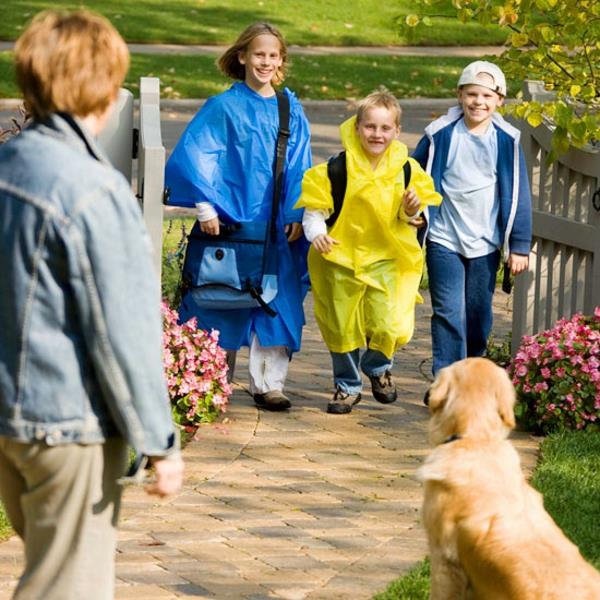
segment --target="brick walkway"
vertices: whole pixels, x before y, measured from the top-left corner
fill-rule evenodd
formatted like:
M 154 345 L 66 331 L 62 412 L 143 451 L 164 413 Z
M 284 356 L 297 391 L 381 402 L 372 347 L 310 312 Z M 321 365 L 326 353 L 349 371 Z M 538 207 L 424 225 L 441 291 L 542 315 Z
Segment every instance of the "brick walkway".
M 202 428 L 184 452 L 188 472 L 183 493 L 170 501 L 156 502 L 137 489 L 126 490 L 118 548 L 116 597 L 122 600 L 136 598 L 147 600 L 187 597 L 225 599 L 368 599 L 426 555 L 426 541 L 418 520 L 422 488 L 413 475 L 429 449 L 426 440 L 426 410 L 420 402 L 427 384 L 420 370 L 430 371 L 428 323 L 430 308 L 427 303 L 418 307 L 415 339 L 398 354 L 394 371 L 399 386 L 399 402 L 385 406 L 374 402 L 367 385 L 364 401 L 349 415 L 337 416 L 323 412 L 331 391 L 330 360 L 308 307 L 303 349 L 291 363 L 288 390 L 294 408 L 287 414 L 258 412 L 242 386 L 237 385 L 226 422 Z M 0 599 L 8 598 L 21 567 L 21 542 L 14 537 L 0 546 Z M 510 327 L 510 315 L 505 296 L 500 293 L 495 304 L 497 336 L 501 337 Z M 521 434 L 514 437 L 528 469 L 535 463 L 535 442 Z M 244 383 L 246 375 L 246 354 L 240 353 L 235 377 Z

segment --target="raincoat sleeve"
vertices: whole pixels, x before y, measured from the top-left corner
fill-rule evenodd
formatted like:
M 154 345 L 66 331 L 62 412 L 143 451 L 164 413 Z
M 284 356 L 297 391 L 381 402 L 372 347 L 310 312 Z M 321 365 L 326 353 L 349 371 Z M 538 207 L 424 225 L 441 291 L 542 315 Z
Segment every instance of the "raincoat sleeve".
M 194 208 L 198 202 L 207 202 L 214 206 L 220 205 L 219 192 L 220 186 L 215 185 L 214 176 L 219 164 L 219 158 L 227 149 L 227 135 L 226 120 L 221 99 L 217 96 L 209 99 L 188 125 L 174 149 L 166 165 L 165 184 L 170 193 L 169 204 L 173 205 Z
M 302 182 L 305 171 L 311 167 L 312 162 L 310 144 L 310 128 L 302 107 L 291 91 L 287 90 L 292 107 L 290 129 L 290 138 L 288 145 L 286 175 L 284 185 L 285 195 L 283 215 L 285 224 L 302 221 L 303 211 L 296 206 L 297 201 L 301 193 Z
M 327 163 L 322 163 L 309 169 L 304 175 L 302 182 L 302 191 L 299 199 L 296 204 L 296 208 L 306 208 L 325 211 L 329 215 L 333 210 L 333 201 L 331 193 L 331 184 L 327 172 Z
M 411 169 L 411 175 L 408 188 L 414 188 L 420 203 L 419 213 L 427 206 L 436 206 L 440 204 L 442 200 L 442 196 L 435 190 L 433 179 L 423 169 L 415 159 L 409 158 Z M 400 219 L 407 221 L 415 217 L 408 217 L 404 211 L 404 207 L 401 203 L 400 212 Z

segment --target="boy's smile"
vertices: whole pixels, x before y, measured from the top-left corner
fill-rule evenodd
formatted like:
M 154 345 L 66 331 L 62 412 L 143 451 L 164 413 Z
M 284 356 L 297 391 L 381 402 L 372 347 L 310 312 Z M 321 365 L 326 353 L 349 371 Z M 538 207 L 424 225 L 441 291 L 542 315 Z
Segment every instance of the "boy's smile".
M 381 106 L 375 106 L 365 111 L 362 119 L 356 123 L 356 130 L 363 150 L 371 162 L 372 166 L 375 166 L 392 142 L 399 135 L 399 128 L 396 124 L 395 120 L 396 116 L 393 112 L 386 108 Z
M 256 92 L 261 93 L 266 92 L 266 95 L 272 95 L 272 85 L 271 83 L 283 61 L 281 54 L 281 46 L 279 40 L 275 36 L 268 34 L 261 34 L 252 40 L 245 51 L 240 53 L 238 59 L 241 65 L 245 65 L 245 83 Z
M 465 122 L 469 130 L 475 133 L 481 133 L 485 132 L 495 110 L 503 104 L 503 98 L 493 91 L 488 88 L 481 85 L 469 84 L 458 89 L 458 100 L 463 109 Z

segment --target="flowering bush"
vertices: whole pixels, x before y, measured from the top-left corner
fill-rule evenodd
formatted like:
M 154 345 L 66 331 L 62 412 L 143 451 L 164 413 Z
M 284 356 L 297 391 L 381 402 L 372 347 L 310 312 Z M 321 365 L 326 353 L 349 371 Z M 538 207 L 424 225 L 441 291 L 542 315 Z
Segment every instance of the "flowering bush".
M 509 369 L 519 398 L 515 410 L 517 417 L 529 428 L 542 433 L 565 429 L 597 429 L 600 425 L 600 307 L 596 307 L 593 316 L 574 315 L 571 319 L 561 319 L 549 330 L 533 336 L 524 336 L 520 347 Z
M 178 313 L 163 302 L 162 306 L 163 324 L 163 360 L 174 421 L 180 425 L 193 426 L 203 422 L 212 422 L 221 414 L 225 412 L 232 389 L 227 380 L 226 352 L 218 346 L 218 332 L 213 329 L 210 333 L 197 327 L 196 318 L 191 319 L 182 325 L 178 325 Z

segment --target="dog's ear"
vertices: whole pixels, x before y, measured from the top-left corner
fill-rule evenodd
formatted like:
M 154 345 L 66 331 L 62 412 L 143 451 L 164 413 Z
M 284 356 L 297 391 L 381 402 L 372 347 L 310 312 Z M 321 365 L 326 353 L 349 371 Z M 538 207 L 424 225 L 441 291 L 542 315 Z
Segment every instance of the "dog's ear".
M 516 396 L 514 387 L 507 372 L 500 367 L 497 367 L 499 374 L 495 379 L 496 383 L 495 395 L 498 409 L 498 413 L 503 423 L 510 429 L 514 429 L 515 425 L 514 407 Z
M 430 413 L 433 414 L 443 408 L 447 401 L 450 388 L 451 372 L 450 368 L 446 367 L 439 372 L 435 380 L 427 392 L 427 403 Z

